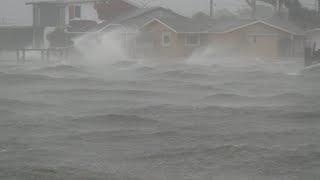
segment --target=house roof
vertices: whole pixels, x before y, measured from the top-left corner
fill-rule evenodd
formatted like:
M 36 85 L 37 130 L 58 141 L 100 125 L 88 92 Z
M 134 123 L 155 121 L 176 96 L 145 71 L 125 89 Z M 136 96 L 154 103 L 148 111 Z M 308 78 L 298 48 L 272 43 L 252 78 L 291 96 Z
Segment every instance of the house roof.
M 305 29 L 301 28 L 290 21 L 282 18 L 276 17 L 278 16 L 275 16 L 262 20 L 266 23 L 270 25 L 272 25 L 278 28 L 280 28 L 289 32 L 292 34 L 298 35 L 302 35 L 304 34 L 304 30 Z
M 141 8 L 124 14 L 119 16 L 112 21 L 102 23 L 97 26 L 96 29 L 101 31 L 114 26 L 110 26 L 110 24 L 115 24 L 120 25 L 129 29 L 140 29 L 145 26 L 155 21 L 164 25 L 173 31 L 179 33 L 226 33 L 234 31 L 256 24 L 260 23 L 290 34 L 295 35 L 303 35 L 305 34 L 303 30 L 289 21 L 282 19 L 277 16 L 272 17 L 265 19 L 255 20 L 257 19 L 232 19 L 214 20 L 216 19 L 202 21 L 198 19 L 190 18 L 180 15 L 168 9 L 161 7 L 155 7 L 151 8 Z
M 235 31 L 255 24 L 261 23 L 274 28 L 293 35 L 303 35 L 304 33 L 303 29 L 300 28 L 289 21 L 288 20 L 284 20 L 280 18 L 275 16 L 270 18 L 258 20 L 250 19 L 244 19 L 228 20 L 224 20 L 215 22 L 209 32 L 214 33 L 226 33 Z
M 81 3 L 88 3 L 97 2 L 100 0 L 34 0 L 32 1 L 26 2 L 26 5 L 41 4 L 66 4 Z
M 161 7 L 153 7 L 151 8 L 142 8 L 131 11 L 130 11 L 115 18 L 111 21 L 106 21 L 98 25 L 96 29 L 101 31 L 109 27 L 110 24 L 120 24 L 127 27 L 131 27 L 137 29 L 138 29 L 145 24 L 155 18 L 167 18 L 177 16 L 182 16 L 172 11 L 172 10 Z
M 255 20 L 249 19 L 229 19 L 227 20 L 219 20 L 214 21 L 211 28 L 209 29 L 208 30 L 209 33 L 223 33 L 228 32 L 234 30 L 236 30 L 242 27 L 249 25 L 254 22 L 255 22 Z
M 152 20 L 142 26 L 145 26 L 151 23 L 156 21 L 166 26 L 173 31 L 179 33 L 203 33 L 207 32 L 208 28 L 208 26 L 204 24 L 200 23 L 197 22 L 189 18 L 181 16 L 174 16 L 176 17 L 157 18 L 152 19 Z
M 66 4 L 64 5 L 71 4 L 87 3 L 100 2 L 103 0 L 33 0 L 25 3 L 27 4 L 25 5 L 41 4 L 45 4 L 43 3 L 50 4 Z M 130 0 L 120 0 L 126 2 L 134 6 L 139 7 L 141 6 L 135 2 L 134 2 Z
M 314 29 L 310 29 L 305 32 L 308 34 L 310 34 L 315 33 L 320 31 L 320 28 L 312 28 Z

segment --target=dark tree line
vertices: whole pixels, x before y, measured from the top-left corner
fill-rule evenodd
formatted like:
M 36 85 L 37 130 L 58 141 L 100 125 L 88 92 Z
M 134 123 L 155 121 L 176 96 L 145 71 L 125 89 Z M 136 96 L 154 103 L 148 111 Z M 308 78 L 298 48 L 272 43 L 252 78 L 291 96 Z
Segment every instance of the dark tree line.
M 285 7 L 288 8 L 289 12 L 289 18 L 298 25 L 304 28 L 320 27 L 320 15 L 318 11 L 314 9 L 309 9 L 305 7 L 304 8 L 299 0 L 246 0 L 247 3 L 252 9 L 255 5 L 256 1 L 259 1 L 264 2 L 273 6 L 280 14 L 281 8 L 281 7 Z

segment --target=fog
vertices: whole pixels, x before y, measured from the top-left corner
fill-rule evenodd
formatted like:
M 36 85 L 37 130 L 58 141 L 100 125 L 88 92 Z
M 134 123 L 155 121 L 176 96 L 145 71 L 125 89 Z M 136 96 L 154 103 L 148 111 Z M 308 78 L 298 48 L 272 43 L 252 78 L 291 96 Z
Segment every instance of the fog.
M 0 26 L 0 179 L 19 180 L 76 180 L 80 179 L 107 180 L 277 180 L 315 180 L 320 178 L 320 73 L 320 56 L 317 49 L 318 37 L 316 28 L 300 29 L 298 23 L 278 14 L 264 19 L 240 19 L 232 17 L 217 19 L 205 16 L 190 18 L 162 8 L 148 11 L 133 10 L 134 14 L 124 21 L 108 24 L 96 24 L 86 31 L 72 31 L 71 23 L 62 28 L 58 25 L 40 33 L 33 27 Z M 205 7 L 201 2 L 194 6 L 184 1 L 186 14 Z M 173 9 L 178 6 L 178 1 L 168 1 L 167 5 Z M 44 38 L 50 44 L 43 45 L 36 37 Z M 224 1 L 226 7 L 235 1 Z M 87 21 L 76 17 L 75 21 Z M 24 38 L 28 33 L 32 38 Z
M 25 2 L 31 2 L 24 0 L 1 0 L 0 13 L 0 22 L 4 21 L 10 24 L 22 25 L 31 25 L 32 21 L 32 17 L 31 8 L 27 6 L 25 6 Z M 166 7 L 167 7 L 189 16 L 199 11 L 204 11 L 209 12 L 208 4 L 208 0 L 155 0 L 149 5 L 154 6 L 160 5 Z M 229 8 L 233 10 L 236 10 L 246 5 L 244 1 L 234 0 L 215 0 L 216 8 L 219 9 L 225 8 Z M 301 1 L 305 6 L 313 8 L 314 6 L 314 0 L 303 0 Z M 141 1 L 137 0 L 138 3 Z M 180 4 L 183 3 L 183 6 Z M 143 0 L 141 2 L 145 2 Z

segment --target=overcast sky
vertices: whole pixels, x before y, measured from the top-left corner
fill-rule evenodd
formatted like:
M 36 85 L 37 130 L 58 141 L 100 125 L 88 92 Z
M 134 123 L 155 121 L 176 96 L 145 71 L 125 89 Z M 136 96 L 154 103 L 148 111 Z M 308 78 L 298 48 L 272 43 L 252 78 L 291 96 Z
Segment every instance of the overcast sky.
M 0 24 L 7 22 L 16 24 L 21 25 L 27 25 L 31 24 L 31 8 L 25 5 L 26 0 L 0 0 Z M 186 15 L 190 15 L 196 12 L 201 11 L 208 11 L 209 0 L 154 0 L 156 5 L 161 5 L 177 11 L 178 12 Z M 245 6 L 245 0 L 214 0 L 216 5 L 216 9 L 229 8 L 233 10 L 238 9 Z M 301 0 L 305 6 L 313 7 L 315 0 Z M 135 0 L 138 1 L 140 0 Z

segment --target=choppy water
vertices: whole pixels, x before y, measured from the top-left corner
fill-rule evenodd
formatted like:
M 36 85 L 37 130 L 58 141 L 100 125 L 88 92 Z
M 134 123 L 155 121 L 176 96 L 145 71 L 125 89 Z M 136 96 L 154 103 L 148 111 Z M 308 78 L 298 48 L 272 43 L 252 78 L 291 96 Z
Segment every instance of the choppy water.
M 14 63 L 1 63 L 0 72 L 0 179 L 43 179 L 47 180 L 76 179 L 191 180 L 213 180 L 295 179 L 307 180 L 320 179 L 320 72 L 316 68 L 303 70 L 302 64 L 294 60 L 283 60 L 277 61 L 261 60 L 241 61 L 233 59 L 199 64 L 194 57 L 189 63 L 179 62 L 160 64 L 129 61 L 121 61 L 109 64 L 89 67 L 75 63 L 15 65 Z

